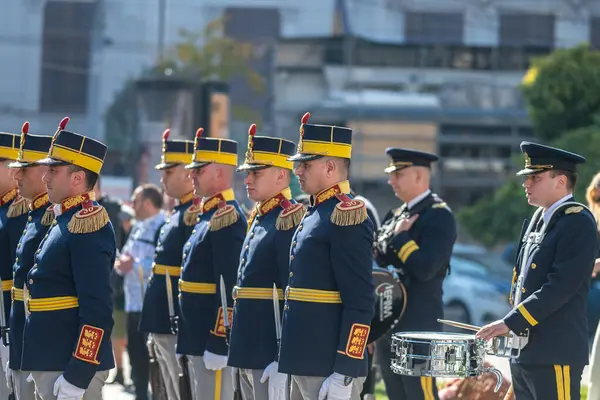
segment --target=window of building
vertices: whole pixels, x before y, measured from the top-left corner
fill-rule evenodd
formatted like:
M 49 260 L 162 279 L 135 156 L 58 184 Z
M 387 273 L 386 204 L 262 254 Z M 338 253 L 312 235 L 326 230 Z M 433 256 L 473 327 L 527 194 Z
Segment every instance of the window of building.
M 549 15 L 518 13 L 507 12 L 500 14 L 499 35 L 501 45 L 512 46 L 537 46 L 549 48 L 553 48 L 555 40 L 555 15 Z
M 87 111 L 88 95 L 88 85 L 90 70 L 91 49 L 96 9 L 96 1 L 72 1 L 50 0 L 45 3 L 44 12 L 43 41 L 41 75 L 41 85 L 40 108 L 42 112 L 66 112 L 83 113 Z
M 426 12 L 407 12 L 405 15 L 405 39 L 407 43 L 428 44 L 461 44 L 463 41 L 463 36 L 464 22 L 462 13 Z

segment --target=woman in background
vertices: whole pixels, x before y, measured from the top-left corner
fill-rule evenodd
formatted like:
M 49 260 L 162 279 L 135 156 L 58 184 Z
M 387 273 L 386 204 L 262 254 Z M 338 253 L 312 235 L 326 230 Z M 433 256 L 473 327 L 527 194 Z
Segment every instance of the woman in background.
M 590 360 L 590 369 L 588 387 L 588 400 L 600 400 L 600 325 L 596 330 L 593 342 Z M 596 222 L 600 227 L 600 173 L 597 173 L 592 180 L 586 191 L 586 198 L 588 206 L 595 218 Z M 593 304 L 597 307 L 588 310 L 588 322 L 591 327 L 598 326 L 598 316 L 600 308 L 600 298 L 593 302 L 588 301 L 588 304 Z M 598 254 L 592 275 L 592 289 L 597 283 L 600 277 L 597 277 L 600 271 L 600 254 Z M 590 294 L 593 295 L 594 291 L 590 289 Z

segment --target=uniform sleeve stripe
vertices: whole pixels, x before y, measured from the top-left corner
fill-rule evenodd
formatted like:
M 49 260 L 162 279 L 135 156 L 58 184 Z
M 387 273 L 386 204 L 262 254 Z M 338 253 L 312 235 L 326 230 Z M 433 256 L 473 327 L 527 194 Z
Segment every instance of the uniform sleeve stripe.
M 520 304 L 517 308 L 520 313 L 521 313 L 528 323 L 532 326 L 534 326 L 538 324 L 538 321 L 532 317 L 532 316 L 524 306 L 523 304 Z
M 559 365 L 554 365 L 556 379 L 557 397 L 558 400 L 565 400 L 565 387 L 564 383 L 563 370 L 561 366 Z
M 410 240 L 402 246 L 398 253 L 397 253 L 400 260 L 404 263 L 405 263 L 409 256 L 415 251 L 419 249 L 419 247 L 414 240 Z

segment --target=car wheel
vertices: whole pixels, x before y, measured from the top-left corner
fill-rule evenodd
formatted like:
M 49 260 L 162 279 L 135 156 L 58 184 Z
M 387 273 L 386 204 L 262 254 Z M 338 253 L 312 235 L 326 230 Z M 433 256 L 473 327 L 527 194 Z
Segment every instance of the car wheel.
M 468 311 L 466 307 L 462 302 L 458 301 L 453 301 L 444 307 L 444 319 L 469 324 L 471 323 L 471 319 Z M 459 332 L 463 333 L 466 332 L 462 329 L 449 326 L 444 326 L 444 331 L 451 332 Z

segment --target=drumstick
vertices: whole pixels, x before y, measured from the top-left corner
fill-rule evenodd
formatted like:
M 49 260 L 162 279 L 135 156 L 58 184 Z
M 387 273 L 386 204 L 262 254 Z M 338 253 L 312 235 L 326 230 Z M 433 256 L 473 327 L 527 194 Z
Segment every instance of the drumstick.
M 482 328 L 477 326 L 459 322 L 448 320 L 441 319 L 437 319 L 437 322 L 447 325 L 455 327 L 473 331 L 477 332 Z
M 513 398 L 513 396 L 514 390 L 512 382 L 504 398 L 504 400 L 512 400 Z
M 436 320 L 440 323 L 451 326 L 468 330 L 477 332 L 482 328 L 475 325 L 468 324 L 454 321 L 441 319 Z M 509 333 L 504 335 L 500 335 L 498 336 L 510 337 Z

